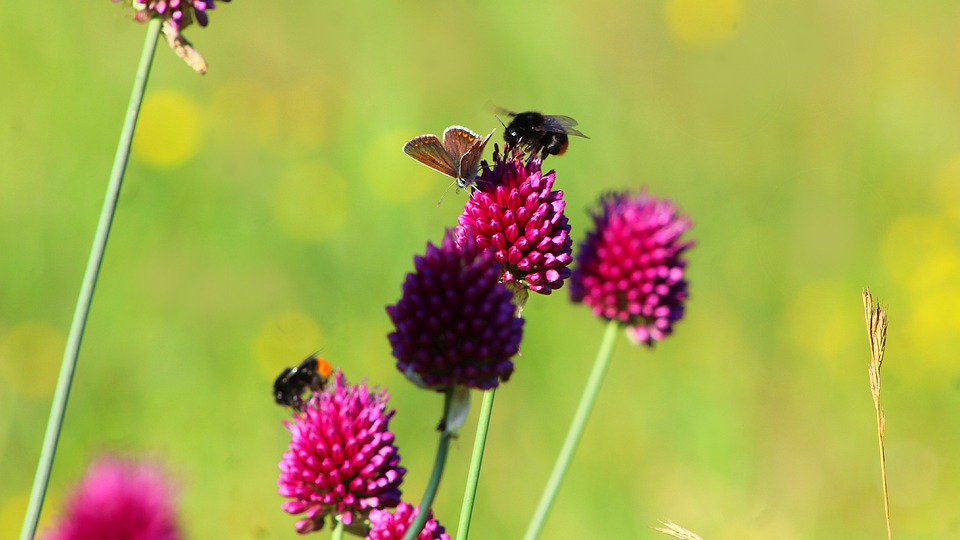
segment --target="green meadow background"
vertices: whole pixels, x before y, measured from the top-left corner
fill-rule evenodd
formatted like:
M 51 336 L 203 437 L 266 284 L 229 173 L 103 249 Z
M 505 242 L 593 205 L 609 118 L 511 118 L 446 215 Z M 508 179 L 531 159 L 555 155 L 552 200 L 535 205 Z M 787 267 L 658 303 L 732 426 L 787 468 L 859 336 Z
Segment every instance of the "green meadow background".
M 701 0 L 554 2 L 404 0 L 274 3 L 240 0 L 216 6 L 209 26 L 185 32 L 210 64 L 208 75 L 196 75 L 160 41 L 83 347 L 40 530 L 51 524 L 65 495 L 92 458 L 107 452 L 161 460 L 179 485 L 181 514 L 190 539 L 293 539 L 295 518 L 280 511 L 277 464 L 289 438 L 270 390 L 277 372 L 316 350 L 356 380 L 387 388 L 406 476 L 404 497 L 417 504 L 432 466 L 441 396 L 414 388 L 393 366 L 384 307 L 395 302 L 415 256 L 454 225 L 466 195 L 453 192 L 436 208 L 449 180 L 402 155 L 404 141 L 458 123 L 502 139 L 490 105 L 574 116 L 590 140 L 574 139 L 567 155 L 546 161 L 557 173 L 576 242 L 591 224 L 587 212 L 602 191 L 640 188 L 675 201 L 692 219 L 687 315 L 671 337 L 651 351 L 621 340 L 583 440 L 544 532 L 544 538 L 666 538 L 651 529 L 669 518 L 711 540 L 884 538 L 874 413 L 867 379 L 868 350 L 860 293 L 868 285 L 891 313 L 883 391 L 893 534 L 905 538 L 960 538 L 960 3 L 932 0 L 914 2 Z M 0 503 L 0 538 L 19 534 L 68 329 L 145 33 L 122 4 L 100 2 L 13 2 L 0 19 Z M 563 290 L 528 302 L 524 340 L 513 378 L 498 392 L 472 530 L 473 539 L 521 538 L 563 439 L 604 327 Z M 477 415 L 476 405 L 451 452 L 434 512 L 454 533 Z

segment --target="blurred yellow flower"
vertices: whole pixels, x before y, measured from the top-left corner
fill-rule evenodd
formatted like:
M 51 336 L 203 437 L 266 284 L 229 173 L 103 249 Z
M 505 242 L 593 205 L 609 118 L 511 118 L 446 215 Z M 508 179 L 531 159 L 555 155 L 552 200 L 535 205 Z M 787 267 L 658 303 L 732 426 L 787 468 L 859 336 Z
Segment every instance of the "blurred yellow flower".
M 304 312 L 292 310 L 278 313 L 263 321 L 253 344 L 254 353 L 258 367 L 266 375 L 274 377 L 286 367 L 296 365 L 307 356 L 321 348 L 324 335 L 323 330 L 311 316 Z
M 0 537 L 11 538 L 15 538 L 19 534 L 29 501 L 29 493 L 25 491 L 11 496 L 7 498 L 0 503 Z M 45 501 L 45 506 L 51 506 L 50 515 L 45 507 L 43 516 L 45 520 L 51 519 L 51 515 L 57 511 L 59 504 L 52 504 L 49 499 Z
M 698 46 L 709 46 L 727 40 L 737 31 L 741 18 L 741 0 L 667 0 L 664 10 L 667 25 L 674 39 L 683 45 Z
M 887 347 L 892 350 L 900 346 L 911 355 L 910 368 L 903 370 L 903 374 L 917 378 L 934 377 L 955 372 L 955 351 L 960 345 L 960 285 L 956 277 L 960 274 L 960 251 L 955 232 L 943 217 L 932 215 L 908 215 L 896 219 L 887 230 L 881 249 L 884 267 L 903 290 L 909 304 L 901 306 L 890 306 L 890 336 Z
M 56 384 L 62 357 L 66 342 L 66 335 L 58 329 L 46 323 L 38 322 L 27 322 L 14 327 L 4 336 L 0 336 L 0 375 L 13 391 L 34 397 L 41 397 L 51 394 Z
M 174 90 L 164 90 L 148 94 L 145 98 L 140 113 L 132 146 L 133 153 L 140 159 L 154 166 L 167 168 L 178 166 L 199 152 L 201 138 L 201 128 L 200 109 L 194 100 L 187 94 Z
M 953 234 L 947 222 L 939 216 L 915 214 L 897 218 L 887 229 L 881 248 L 881 255 L 884 267 L 896 281 L 902 284 L 905 289 L 913 293 L 935 289 L 955 280 L 960 270 L 960 253 Z

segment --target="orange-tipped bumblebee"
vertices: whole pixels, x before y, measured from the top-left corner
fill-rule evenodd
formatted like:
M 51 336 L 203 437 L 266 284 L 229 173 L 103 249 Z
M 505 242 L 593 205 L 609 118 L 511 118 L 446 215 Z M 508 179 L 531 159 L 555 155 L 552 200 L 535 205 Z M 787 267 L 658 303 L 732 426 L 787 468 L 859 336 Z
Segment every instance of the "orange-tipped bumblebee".
M 274 383 L 275 400 L 277 404 L 290 407 L 297 411 L 301 411 L 304 404 L 303 393 L 307 391 L 316 392 L 321 392 L 325 387 L 332 371 L 331 365 L 325 360 L 313 354 L 304 359 L 298 366 L 284 369 Z

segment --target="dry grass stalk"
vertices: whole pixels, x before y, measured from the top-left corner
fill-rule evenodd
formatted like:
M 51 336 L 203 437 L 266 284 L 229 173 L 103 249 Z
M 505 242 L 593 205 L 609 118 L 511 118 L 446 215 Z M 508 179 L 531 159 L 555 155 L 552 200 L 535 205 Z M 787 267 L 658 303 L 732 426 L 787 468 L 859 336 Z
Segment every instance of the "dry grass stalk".
M 871 356 L 868 370 L 871 394 L 875 405 L 878 439 L 884 510 L 888 539 L 892 538 L 889 507 L 889 501 L 886 477 L 884 443 L 885 421 L 880 401 L 881 389 L 881 368 L 885 346 L 887 327 L 887 315 L 884 309 L 877 303 L 866 287 L 862 294 L 867 331 L 870 344 Z
M 682 540 L 703 540 L 700 536 L 676 524 L 671 521 L 663 522 L 664 527 L 655 529 L 660 532 L 662 532 L 675 538 Z

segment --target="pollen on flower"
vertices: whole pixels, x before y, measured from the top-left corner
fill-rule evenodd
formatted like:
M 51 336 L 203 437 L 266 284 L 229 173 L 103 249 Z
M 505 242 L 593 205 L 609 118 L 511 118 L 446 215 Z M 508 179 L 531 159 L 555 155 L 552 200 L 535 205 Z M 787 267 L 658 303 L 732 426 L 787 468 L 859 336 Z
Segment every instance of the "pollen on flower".
M 638 194 L 618 193 L 607 194 L 601 198 L 598 210 L 593 213 L 594 229 L 589 231 L 579 247 L 576 267 L 571 278 L 571 296 L 574 302 L 582 302 L 590 306 L 594 314 L 605 319 L 618 321 L 627 327 L 627 334 L 632 340 L 649 346 L 670 334 L 674 324 L 682 318 L 687 294 L 684 253 L 694 242 L 679 239 L 692 224 L 670 201 L 654 199 L 641 190 Z

